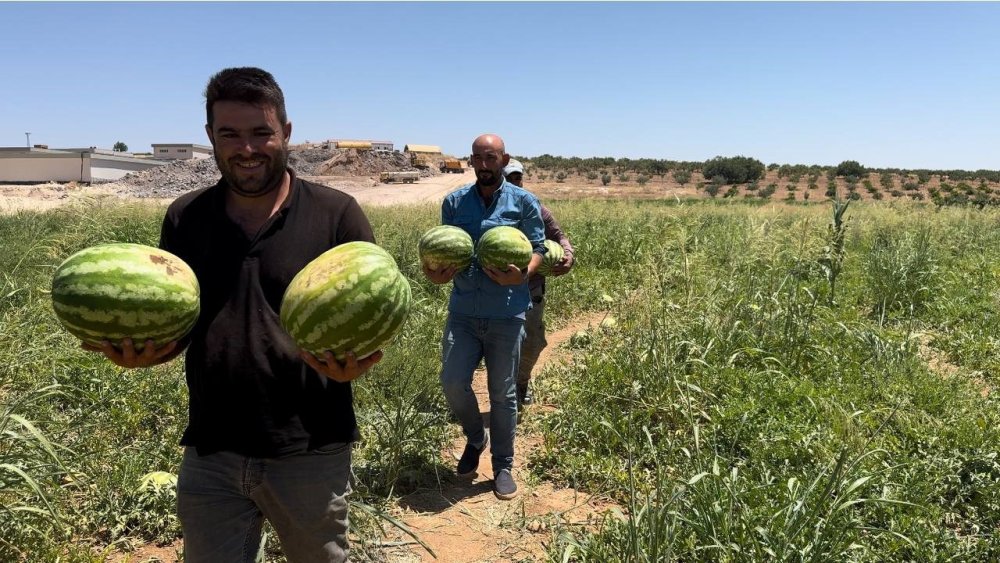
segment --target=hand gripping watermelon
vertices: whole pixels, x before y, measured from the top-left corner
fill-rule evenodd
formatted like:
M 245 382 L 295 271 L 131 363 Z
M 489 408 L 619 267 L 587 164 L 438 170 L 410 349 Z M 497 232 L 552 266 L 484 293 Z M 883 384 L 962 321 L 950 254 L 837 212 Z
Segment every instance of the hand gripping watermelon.
M 555 265 L 563 260 L 564 256 L 564 250 L 558 242 L 548 239 L 543 242 L 547 250 L 543 256 L 542 261 L 537 270 L 538 273 L 544 276 L 548 276 L 552 274 L 552 269 Z
M 428 230 L 420 239 L 418 245 L 418 251 L 421 262 L 433 271 L 448 267 L 455 267 L 460 270 L 467 268 L 471 262 L 474 249 L 472 238 L 466 231 L 456 226 L 444 225 L 439 225 Z
M 99 245 L 82 250 L 67 258 L 57 269 L 53 278 L 51 296 L 56 317 L 68 331 L 86 343 L 98 346 L 103 339 L 117 345 L 125 338 L 131 338 L 136 349 L 141 350 L 150 338 L 158 348 L 187 334 L 196 322 L 200 311 L 200 288 L 196 275 L 186 263 L 171 253 L 149 246 L 125 243 L 113 243 Z
M 403 326 L 411 307 L 411 289 L 391 255 L 377 245 L 368 242 L 356 241 L 334 247 L 307 264 L 292 280 L 283 297 L 279 318 L 284 328 L 301 348 L 320 358 L 329 349 L 340 362 L 352 350 L 360 360 L 383 348 Z
M 481 236 L 477 248 L 477 254 L 479 262 L 484 268 L 491 267 L 504 271 L 510 263 L 523 270 L 529 265 L 532 255 L 532 244 L 524 233 L 516 228 L 508 226 L 497 226 L 488 230 Z

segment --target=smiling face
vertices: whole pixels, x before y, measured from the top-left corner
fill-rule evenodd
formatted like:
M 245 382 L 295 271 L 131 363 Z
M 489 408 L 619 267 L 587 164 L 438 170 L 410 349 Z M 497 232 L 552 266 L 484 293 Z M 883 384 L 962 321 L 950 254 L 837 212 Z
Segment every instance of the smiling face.
M 218 101 L 213 104 L 213 123 L 205 127 L 214 149 L 216 163 L 223 177 L 233 192 L 244 197 L 260 197 L 280 187 L 287 167 L 288 157 L 288 142 L 291 132 L 291 123 L 282 124 L 274 107 L 270 105 L 258 105 L 233 101 Z

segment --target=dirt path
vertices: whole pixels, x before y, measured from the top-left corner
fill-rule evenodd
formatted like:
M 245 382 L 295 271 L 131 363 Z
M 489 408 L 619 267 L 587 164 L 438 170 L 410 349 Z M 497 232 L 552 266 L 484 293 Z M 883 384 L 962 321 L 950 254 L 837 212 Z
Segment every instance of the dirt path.
M 373 180 L 366 182 L 342 182 L 333 177 L 313 177 L 309 179 L 335 187 L 353 196 L 361 205 L 371 205 L 386 206 L 402 204 L 440 203 L 447 194 L 462 186 L 475 181 L 475 176 L 471 169 L 462 174 L 442 174 L 422 178 L 411 184 L 401 183 L 383 184 Z
M 84 186 L 73 183 L 63 184 L 52 182 L 42 184 L 22 185 L 0 185 L 0 215 L 9 214 L 14 214 L 20 211 L 47 211 L 86 198 L 114 197 L 114 190 L 104 186 Z
M 595 517 L 614 506 L 603 499 L 593 498 L 569 488 L 558 488 L 547 482 L 528 482 L 527 460 L 543 443 L 532 416 L 555 409 L 554 405 L 536 404 L 527 408 L 520 421 L 515 441 L 514 474 L 519 486 L 519 496 L 510 501 L 500 501 L 493 495 L 488 453 L 484 455 L 479 475 L 471 481 L 453 476 L 446 477 L 437 488 L 415 492 L 400 499 L 397 517 L 431 548 L 439 561 L 457 563 L 543 560 L 551 534 L 551 525 L 558 521 L 566 523 L 596 522 Z M 577 331 L 598 325 L 607 313 L 599 312 L 577 318 L 568 325 L 548 335 L 549 344 L 540 357 L 534 373 L 537 378 L 545 366 L 573 360 L 562 346 Z M 397 549 L 387 555 L 390 561 L 404 563 L 436 561 L 427 551 L 414 542 L 405 549 Z M 483 415 L 488 417 L 489 405 L 485 370 L 477 370 L 472 383 Z M 461 434 L 442 454 L 443 463 L 453 468 L 466 443 Z M 409 539 L 401 534 L 394 534 L 399 542 Z
M 542 446 L 542 439 L 531 416 L 555 410 L 555 405 L 535 403 L 526 410 L 519 423 L 515 444 L 514 472 L 519 488 L 519 496 L 510 501 L 500 501 L 493 496 L 488 454 L 484 454 L 483 470 L 473 481 L 447 476 L 437 488 L 416 491 L 402 498 L 394 514 L 435 552 L 437 559 L 398 530 L 388 529 L 387 544 L 399 544 L 386 550 L 386 558 L 393 563 L 418 563 L 428 561 L 455 563 L 526 561 L 543 561 L 554 523 L 597 523 L 600 514 L 616 506 L 605 499 L 592 497 L 569 488 L 558 488 L 547 482 L 528 482 L 526 464 L 533 452 Z M 608 313 L 598 312 L 578 317 L 565 326 L 547 335 L 548 347 L 541 353 L 534 372 L 536 379 L 548 366 L 572 361 L 571 353 L 562 346 L 578 331 L 598 326 Z M 111 563 L 179 562 L 184 541 L 178 540 L 166 546 L 142 545 L 128 553 L 113 550 L 105 559 Z M 489 405 L 485 370 L 477 370 L 472 384 L 483 415 L 488 417 Z M 452 468 L 465 445 L 464 437 L 460 436 L 441 452 L 443 464 Z
M 464 185 L 475 181 L 474 173 L 468 169 L 464 174 L 442 174 L 423 178 L 412 184 L 380 184 L 375 178 L 322 176 L 304 177 L 312 181 L 334 187 L 355 197 L 360 204 L 384 206 L 403 204 L 440 203 L 445 195 Z M 153 204 L 167 204 L 173 199 L 138 199 L 117 193 L 117 184 L 86 186 L 73 183 L 51 183 L 24 185 L 0 185 L 0 214 L 13 214 L 19 211 L 45 211 L 83 200 L 108 198 L 126 201 L 141 201 Z

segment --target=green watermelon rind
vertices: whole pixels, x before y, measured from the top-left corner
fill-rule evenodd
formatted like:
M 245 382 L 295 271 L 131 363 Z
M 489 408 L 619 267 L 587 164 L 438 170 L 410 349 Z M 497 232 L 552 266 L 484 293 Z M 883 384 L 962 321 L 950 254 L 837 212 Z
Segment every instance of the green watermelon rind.
M 530 241 L 524 233 L 516 228 L 508 226 L 497 226 L 488 230 L 481 236 L 476 249 L 476 256 L 481 266 L 485 268 L 491 267 L 502 270 L 506 269 L 508 265 L 512 264 L 521 269 L 526 268 L 530 262 L 533 249 Z
M 291 281 L 283 297 L 279 318 L 282 325 L 298 346 L 320 358 L 329 350 L 337 360 L 343 361 L 348 351 L 353 351 L 358 359 L 363 359 L 387 345 L 401 329 L 410 311 L 412 296 L 410 284 L 400 271 L 391 255 L 375 244 L 362 241 L 355 241 L 334 247 L 307 264 Z
M 117 344 L 129 337 L 138 351 L 143 349 L 147 340 L 152 340 L 157 348 L 183 337 L 192 329 L 200 314 L 200 288 L 194 271 L 178 257 L 166 251 L 149 246 L 129 243 L 109 243 L 86 248 L 70 256 L 59 265 L 54 273 L 51 291 L 52 306 L 58 320 L 67 331 L 88 344 L 97 345 L 105 339 Z
M 547 251 L 543 256 L 540 264 L 537 270 L 538 273 L 544 276 L 550 276 L 552 272 L 552 268 L 564 258 L 564 250 L 559 243 L 550 239 L 546 239 L 544 243 L 546 247 Z
M 433 270 L 438 270 L 448 267 L 454 267 L 460 270 L 464 270 L 471 264 L 474 253 L 474 246 L 471 236 L 464 230 L 458 227 L 449 225 L 440 225 L 427 230 L 418 242 L 418 253 L 422 264 Z

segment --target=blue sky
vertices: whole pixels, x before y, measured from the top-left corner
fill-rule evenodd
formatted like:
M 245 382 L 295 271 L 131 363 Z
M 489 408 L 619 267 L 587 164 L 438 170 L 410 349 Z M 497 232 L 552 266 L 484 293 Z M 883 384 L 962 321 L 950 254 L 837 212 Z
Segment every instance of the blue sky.
M 0 3 L 0 81 L 0 146 L 24 146 L 28 130 L 33 144 L 110 147 L 120 139 L 134 151 L 149 151 L 151 142 L 206 142 L 202 92 L 210 74 L 228 66 L 259 66 L 273 73 L 284 90 L 295 142 L 356 138 L 439 145 L 449 154 L 464 155 L 477 134 L 492 131 L 506 139 L 508 151 L 517 155 L 607 156 L 701 161 L 717 156 L 749 155 L 767 163 L 835 164 L 850 158 L 870 167 L 1000 169 L 1000 3 L 401 3 Z

